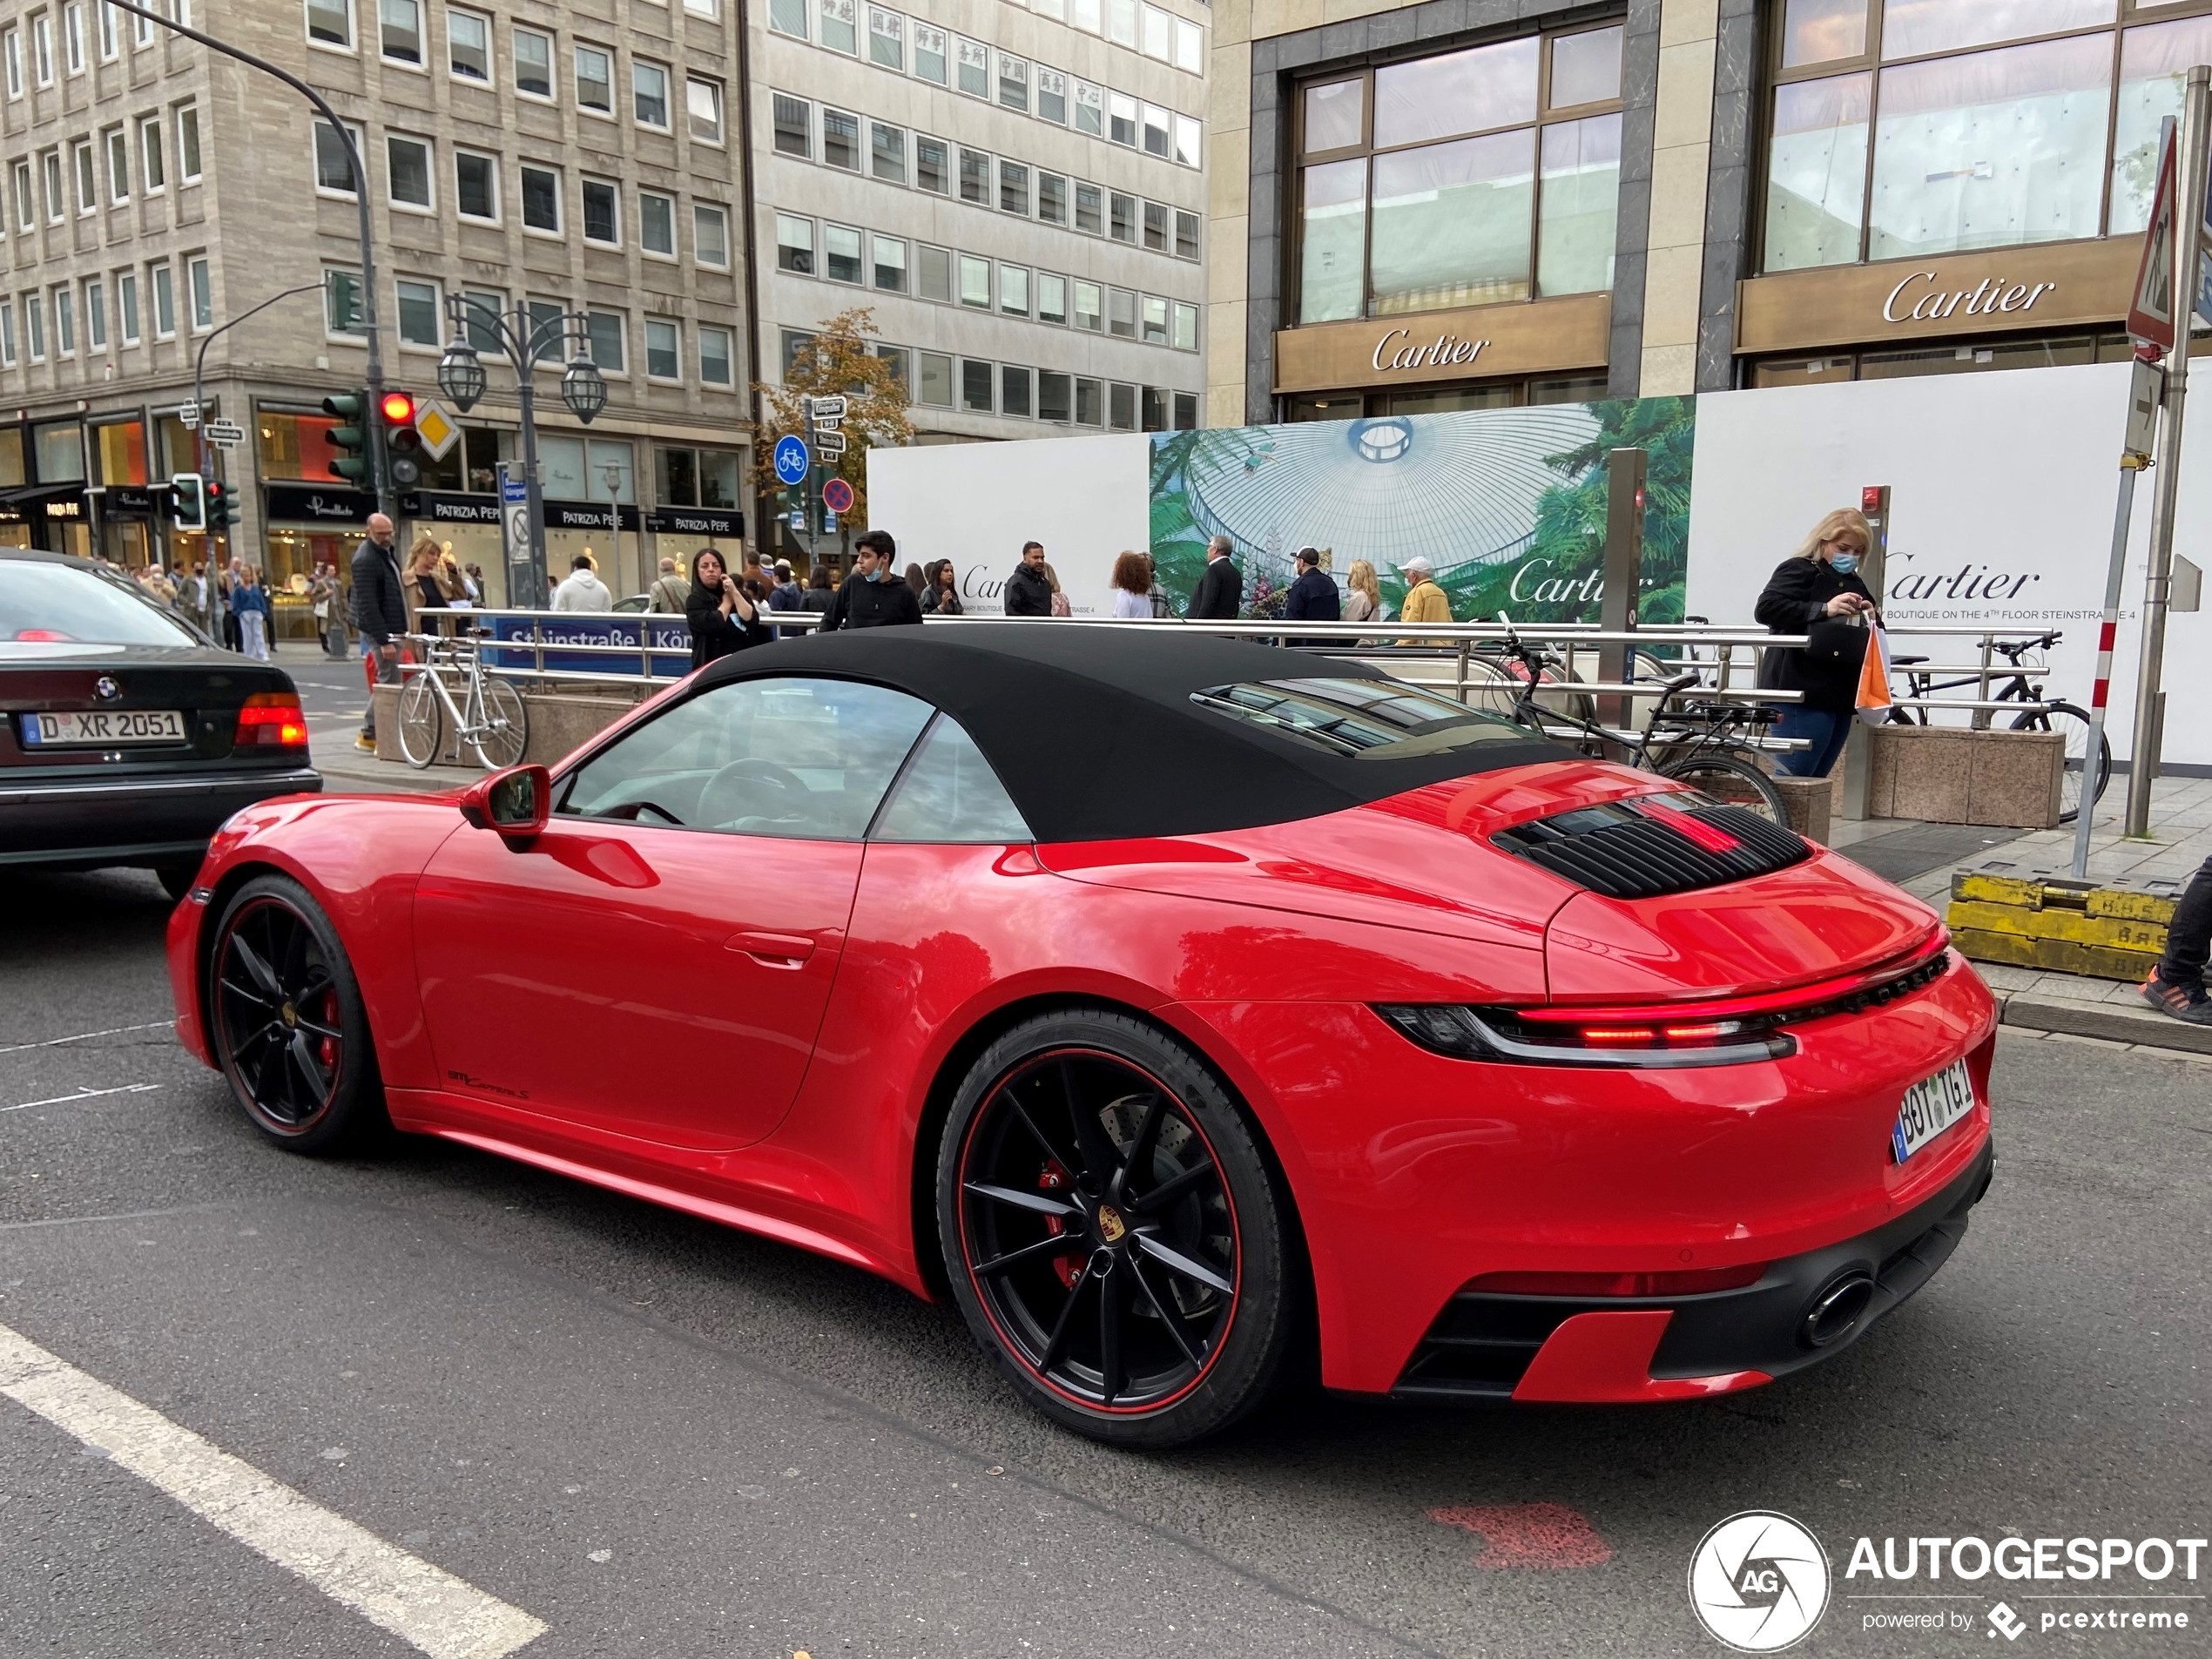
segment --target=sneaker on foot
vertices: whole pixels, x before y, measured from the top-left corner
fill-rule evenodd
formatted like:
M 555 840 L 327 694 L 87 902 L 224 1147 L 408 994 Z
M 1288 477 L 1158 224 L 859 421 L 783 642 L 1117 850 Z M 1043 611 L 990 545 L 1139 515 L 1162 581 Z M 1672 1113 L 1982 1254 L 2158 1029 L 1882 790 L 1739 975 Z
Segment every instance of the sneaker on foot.
M 2175 981 L 2166 979 L 2155 967 L 2140 988 L 2144 998 L 2155 1010 L 2187 1022 L 2212 1026 L 2212 999 L 2201 981 Z
M 361 752 L 371 753 L 376 752 L 377 745 L 375 740 L 368 735 L 357 733 L 354 746 Z

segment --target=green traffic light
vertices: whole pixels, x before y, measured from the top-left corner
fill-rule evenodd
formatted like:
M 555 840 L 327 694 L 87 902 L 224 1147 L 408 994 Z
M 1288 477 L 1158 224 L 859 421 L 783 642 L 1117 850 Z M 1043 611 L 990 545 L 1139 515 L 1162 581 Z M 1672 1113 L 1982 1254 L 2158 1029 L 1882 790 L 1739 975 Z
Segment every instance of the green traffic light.
M 370 436 L 367 417 L 369 403 L 366 388 L 354 392 L 334 394 L 321 400 L 322 411 L 340 423 L 333 426 L 325 435 L 335 455 L 327 462 L 328 470 L 335 476 L 365 486 L 369 477 L 368 446 Z

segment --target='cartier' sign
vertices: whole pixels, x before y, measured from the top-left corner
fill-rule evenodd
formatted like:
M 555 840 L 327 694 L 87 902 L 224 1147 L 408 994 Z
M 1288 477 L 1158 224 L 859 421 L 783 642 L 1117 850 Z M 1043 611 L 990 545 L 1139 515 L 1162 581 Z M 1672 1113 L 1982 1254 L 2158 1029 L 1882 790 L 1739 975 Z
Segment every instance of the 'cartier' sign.
M 1402 344 L 1393 348 L 1393 342 L 1409 339 L 1411 330 L 1403 327 L 1388 329 L 1376 343 L 1372 357 L 1372 367 L 1379 372 L 1433 369 L 1471 364 L 1491 342 L 1487 339 L 1469 341 L 1449 333 L 1440 334 L 1433 341 Z
M 1891 290 L 1882 307 L 1882 319 L 1888 323 L 1947 319 L 1962 307 L 1966 317 L 2030 311 L 2039 298 L 2058 288 L 2057 282 L 2010 283 L 2005 277 L 1985 278 L 1972 290 L 1946 291 L 1934 270 L 1912 272 Z

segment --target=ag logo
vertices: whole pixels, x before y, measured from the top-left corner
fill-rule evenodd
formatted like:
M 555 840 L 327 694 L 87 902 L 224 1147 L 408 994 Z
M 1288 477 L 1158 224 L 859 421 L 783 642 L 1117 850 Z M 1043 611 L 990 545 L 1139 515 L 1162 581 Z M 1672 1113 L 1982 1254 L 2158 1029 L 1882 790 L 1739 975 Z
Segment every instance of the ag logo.
M 1779 1651 L 1798 1642 L 1816 1627 L 1829 1602 L 1831 1568 L 1821 1545 L 1808 1529 L 1784 1515 L 1752 1510 L 1731 1516 L 1710 1530 L 1694 1553 L 1689 1575 L 1689 1595 L 1693 1611 L 1710 1635 L 1738 1651 L 1764 1654 Z

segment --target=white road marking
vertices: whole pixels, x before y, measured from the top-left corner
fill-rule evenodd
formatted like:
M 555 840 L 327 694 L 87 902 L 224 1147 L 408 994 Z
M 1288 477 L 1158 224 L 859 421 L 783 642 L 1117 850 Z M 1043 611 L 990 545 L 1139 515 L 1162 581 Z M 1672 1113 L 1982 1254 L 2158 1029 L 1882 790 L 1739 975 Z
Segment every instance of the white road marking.
M 436 1659 L 502 1659 L 547 1631 L 545 1623 L 337 1515 L 155 1411 L 78 1370 L 5 1325 L 0 1325 L 0 1394 L 10 1398 L 161 1490 L 218 1527 L 365 1618 Z
M 104 1036 L 173 1028 L 173 1020 L 164 1020 L 156 1022 L 113 1028 L 34 1042 L 0 1047 L 1 1055 L 88 1041 Z
M 97 1089 L 80 1085 L 77 1093 L 68 1096 L 33 1101 L 0 1108 L 0 1114 L 51 1104 L 67 1103 L 109 1096 L 151 1091 L 162 1087 L 157 1083 L 135 1083 L 107 1089 Z

